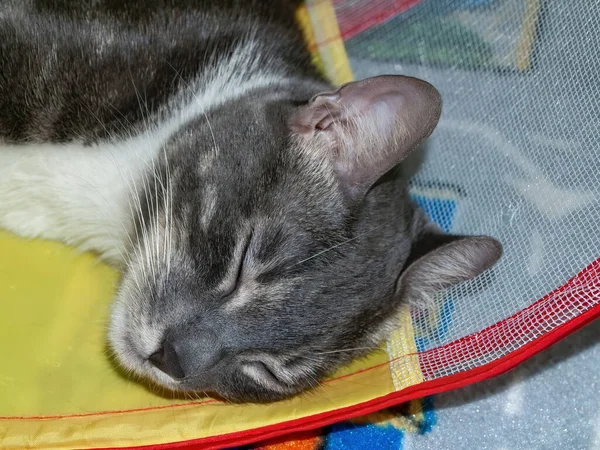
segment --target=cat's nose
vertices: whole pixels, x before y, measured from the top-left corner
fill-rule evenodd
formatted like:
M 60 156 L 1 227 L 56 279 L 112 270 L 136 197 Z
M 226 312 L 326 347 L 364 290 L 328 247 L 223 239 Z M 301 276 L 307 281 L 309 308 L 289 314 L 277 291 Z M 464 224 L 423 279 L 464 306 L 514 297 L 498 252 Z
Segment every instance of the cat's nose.
M 160 370 L 175 379 L 179 379 L 184 378 L 185 374 L 180 364 L 178 355 L 174 347 L 166 340 L 159 349 L 151 355 L 148 358 L 151 363 Z
M 149 361 L 157 368 L 175 379 L 181 379 L 185 377 L 196 376 L 200 375 L 213 366 L 218 358 L 219 353 L 218 341 L 215 333 L 210 330 L 205 328 L 201 330 L 182 327 L 181 330 L 173 331 L 166 333 L 164 340 L 160 349 L 148 357 Z

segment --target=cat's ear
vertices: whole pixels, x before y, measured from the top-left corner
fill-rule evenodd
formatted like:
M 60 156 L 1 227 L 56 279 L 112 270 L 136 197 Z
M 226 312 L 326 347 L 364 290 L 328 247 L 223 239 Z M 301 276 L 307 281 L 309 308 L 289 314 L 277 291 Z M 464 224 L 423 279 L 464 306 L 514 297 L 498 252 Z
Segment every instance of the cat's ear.
M 305 105 L 300 107 L 293 113 L 290 123 L 292 131 L 308 141 L 312 150 L 325 153 L 322 157 L 330 159 L 342 186 L 352 198 L 360 198 L 384 174 L 400 162 L 425 139 L 431 134 L 439 119 L 441 111 L 441 98 L 437 90 L 425 81 L 405 76 L 380 76 L 346 84 L 334 92 L 317 94 Z
M 430 306 L 436 293 L 459 283 L 472 279 L 494 265 L 502 255 L 502 246 L 496 239 L 485 236 L 462 236 L 448 235 L 434 230 L 424 232 L 414 244 L 406 267 L 398 280 L 396 292 L 402 300 L 420 308 L 425 308 Z

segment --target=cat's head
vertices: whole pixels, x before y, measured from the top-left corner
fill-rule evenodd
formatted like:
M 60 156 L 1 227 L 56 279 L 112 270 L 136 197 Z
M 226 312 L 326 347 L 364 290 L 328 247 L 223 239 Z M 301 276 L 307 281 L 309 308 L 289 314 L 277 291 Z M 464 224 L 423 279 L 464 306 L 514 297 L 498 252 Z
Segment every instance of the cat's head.
M 382 76 L 344 85 L 335 92 L 319 94 L 299 104 L 280 94 L 260 93 L 229 104 L 188 124 L 167 145 L 138 200 L 141 206 L 135 242 L 113 311 L 109 340 L 123 366 L 172 390 L 214 392 L 231 401 L 274 401 L 310 388 L 342 364 L 379 344 L 385 337 L 401 304 L 422 301 L 438 290 L 474 277 L 499 259 L 502 247 L 492 238 L 462 238 L 443 236 L 427 223 L 408 198 L 405 183 L 394 168 L 433 131 L 441 112 L 440 94 L 425 81 L 399 76 Z

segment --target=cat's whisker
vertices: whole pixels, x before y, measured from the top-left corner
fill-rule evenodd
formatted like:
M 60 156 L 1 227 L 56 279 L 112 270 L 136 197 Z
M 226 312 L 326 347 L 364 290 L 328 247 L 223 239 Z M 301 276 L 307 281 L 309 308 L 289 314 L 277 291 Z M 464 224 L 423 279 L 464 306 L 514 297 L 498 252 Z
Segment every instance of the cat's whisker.
M 358 239 L 367 235 L 371 233 L 388 225 L 398 219 L 394 218 L 387 221 L 377 226 L 372 228 L 365 232 L 359 234 L 340 243 L 334 245 L 311 256 L 293 264 L 289 267 L 291 268 L 308 261 L 320 256 L 330 251 L 340 247 Z
M 164 228 L 164 232 L 162 246 L 162 252 L 163 254 L 162 258 L 166 266 L 168 259 L 169 249 L 167 248 L 168 244 L 168 236 L 170 223 L 169 218 L 169 197 L 168 192 L 169 186 L 168 165 L 165 148 L 162 145 L 162 152 L 165 162 L 165 183 L 166 185 L 163 190 L 163 201 L 165 221 Z
M 143 172 L 142 176 L 143 186 L 143 192 L 147 192 L 150 188 L 150 181 L 146 175 L 151 172 L 155 185 L 155 196 L 149 200 L 148 195 L 144 195 L 146 203 L 146 209 L 149 214 L 154 214 L 156 217 L 148 216 L 149 223 L 146 225 L 146 219 L 144 214 L 141 214 L 141 225 L 143 237 L 143 240 L 146 244 L 150 244 L 150 240 L 148 232 L 148 227 L 152 228 L 153 224 L 153 217 L 155 220 L 155 228 L 158 232 L 159 217 L 158 219 L 158 201 L 156 189 L 156 181 L 158 177 L 156 173 L 154 159 L 152 162 L 152 167 L 148 162 L 144 160 L 143 163 L 147 170 Z M 148 264 L 148 268 L 154 277 L 156 276 L 154 266 L 158 267 L 158 252 L 156 252 L 156 258 L 148 245 L 144 245 L 143 248 L 146 258 Z M 141 200 L 136 186 L 134 186 L 136 196 L 141 210 Z M 157 263 L 155 264 L 155 258 Z M 155 199 L 157 203 L 155 204 Z
M 155 160 L 152 160 L 152 165 L 146 161 L 142 162 L 148 170 L 144 172 L 142 176 L 143 184 L 143 191 L 146 192 L 151 188 L 147 173 L 151 174 L 154 185 L 154 197 L 145 195 L 146 205 L 148 212 L 152 214 L 148 218 L 150 222 L 147 225 L 145 215 L 141 213 L 141 200 L 137 186 L 134 181 L 133 194 L 139 206 L 138 211 L 138 218 L 142 232 L 144 242 L 150 243 L 149 235 L 147 230 L 148 226 L 155 229 L 158 235 L 160 220 L 158 202 L 158 186 L 160 186 L 163 198 L 168 198 L 167 189 L 157 171 Z M 151 271 L 153 277 L 156 278 L 156 272 L 158 271 L 160 262 L 160 241 L 156 238 L 155 247 L 155 251 L 151 250 L 147 244 L 143 246 L 149 270 Z
M 156 172 L 155 161 L 153 158 L 152 163 L 152 170 L 154 189 L 154 196 L 152 199 L 152 208 L 154 224 L 155 233 L 158 237 L 160 235 L 159 228 L 160 228 L 159 221 L 158 192 L 157 181 L 158 177 Z M 160 257 L 159 250 L 160 241 L 157 237 L 155 240 L 155 249 L 156 251 L 155 258 L 156 269 L 158 272 L 159 258 Z M 152 227 L 152 221 L 151 224 Z
M 146 263 L 145 270 L 150 271 L 150 275 L 154 276 L 152 259 L 151 258 L 151 253 L 149 250 L 148 245 L 142 245 L 138 247 L 143 252 Z M 148 233 L 145 214 L 142 213 L 142 226 L 141 224 L 143 238 L 143 242 L 149 243 Z M 145 170 L 142 176 L 142 180 L 143 192 L 147 191 L 148 182 Z M 150 209 L 148 195 L 143 195 L 146 203 L 146 211 Z M 137 192 L 139 192 L 134 183 L 134 187 L 136 191 L 136 195 L 138 195 Z M 141 205 L 141 198 L 140 203 Z
M 170 266 L 172 246 L 172 235 L 171 231 L 173 216 L 172 210 L 173 208 L 173 199 L 172 197 L 173 193 L 170 166 L 168 160 L 165 147 L 163 145 L 162 149 L 165 162 L 166 176 L 166 185 L 167 190 L 166 195 L 166 207 L 165 244 L 165 255 L 164 255 L 166 266 L 165 283 L 168 283 L 168 279 L 170 272 Z
M 160 211 L 158 205 L 158 201 L 159 199 L 156 187 L 157 181 L 160 185 L 161 191 L 161 195 L 164 217 L 164 227 L 163 231 L 162 256 L 160 250 L 160 243 L 159 239 L 156 239 L 156 257 L 157 267 L 160 263 L 165 264 L 169 260 L 168 255 L 171 249 L 167 249 L 167 236 L 169 232 L 169 217 L 170 213 L 169 211 L 170 205 L 168 191 L 169 184 L 168 173 L 168 165 L 165 147 L 162 147 L 166 165 L 165 172 L 166 179 L 164 183 L 161 175 L 157 170 L 153 161 L 153 172 L 155 180 L 155 219 L 156 233 L 160 235 L 159 231 L 160 217 Z
M 213 130 L 212 126 L 208 117 L 208 116 L 205 111 L 202 111 L 202 113 L 205 118 L 211 134 L 213 142 L 214 148 L 213 152 L 218 154 L 219 150 Z
M 131 184 L 127 175 L 122 172 L 121 168 L 111 151 L 112 158 L 119 169 L 121 178 L 124 180 L 128 187 L 128 191 L 127 196 L 129 208 L 132 213 L 132 220 L 136 221 L 136 216 L 139 223 L 143 224 L 145 220 L 141 210 L 141 200 L 137 188 L 137 184 L 132 173 L 129 173 Z M 136 242 L 138 239 L 138 227 L 132 222 L 132 227 L 135 234 Z M 132 250 L 136 250 L 136 246 L 132 244 Z M 132 206 L 132 200 L 134 203 Z
M 136 96 L 142 117 L 142 121 L 144 125 L 144 128 L 148 129 L 150 114 L 147 104 L 147 100 L 142 103 L 140 94 L 135 82 L 130 66 L 128 66 L 128 70 L 129 74 Z M 144 109 L 145 109 L 147 115 L 144 119 Z M 144 107 L 141 107 L 143 103 Z
M 297 358 L 305 359 L 313 362 L 317 364 L 321 364 L 322 362 L 322 361 L 316 358 L 311 357 L 309 356 L 301 355 Z
M 329 404 L 335 405 L 335 401 L 333 399 L 331 395 L 325 387 L 325 386 L 317 377 L 307 373 L 307 374 L 304 375 L 313 383 L 313 387 L 315 388 L 319 387 L 321 389 L 319 393 L 321 395 L 325 395 L 326 399 L 331 403 Z
M 368 346 L 366 347 L 357 347 L 345 349 L 331 350 L 333 351 L 315 352 L 310 354 L 313 355 L 322 355 L 340 353 L 349 352 L 353 352 L 367 350 L 376 350 L 380 349 L 380 347 L 374 346 Z
M 155 159 L 152 159 L 152 167 L 149 167 L 152 174 L 154 186 L 154 196 L 151 200 L 151 205 L 148 204 L 148 196 L 146 196 L 147 205 L 153 216 L 149 218 L 151 227 L 154 226 L 155 232 L 159 236 L 160 223 L 158 197 L 158 189 L 157 180 L 161 185 L 163 199 L 165 196 L 165 188 L 157 171 Z M 146 129 L 148 129 L 150 113 L 147 100 L 142 101 L 141 95 L 135 83 L 133 75 L 128 67 L 130 77 L 136 96 L 144 124 Z M 155 253 L 153 254 L 151 249 L 146 249 L 150 257 L 151 270 L 153 278 L 157 279 L 157 274 L 160 269 L 161 258 L 160 257 L 160 242 L 157 237 L 155 244 Z M 146 118 L 144 118 L 144 108 L 146 112 Z M 149 183 L 145 184 L 148 188 Z
M 147 102 L 144 102 L 144 107 L 142 106 L 142 102 L 140 94 L 135 83 L 133 75 L 130 68 L 128 68 L 130 77 L 142 116 L 142 120 L 146 129 L 149 128 L 147 120 L 150 115 L 147 106 Z M 156 279 L 156 275 L 154 258 L 150 249 L 145 244 L 144 249 L 149 272 L 151 272 L 153 279 Z M 149 244 L 148 231 L 146 230 L 145 217 L 144 219 L 144 223 L 142 223 L 144 241 Z M 150 170 L 152 170 L 152 174 L 156 177 L 156 174 L 154 168 L 154 160 L 151 161 L 153 165 L 151 168 L 145 158 L 142 158 L 145 166 Z M 145 172 L 143 175 L 143 179 L 144 193 L 148 187 L 149 189 L 149 183 Z M 148 198 L 148 195 L 145 195 L 146 205 L 148 211 L 150 212 L 151 208 Z M 145 118 L 144 117 L 144 108 L 149 116 Z M 149 216 L 150 224 L 148 225 L 152 226 L 152 218 Z
M 168 266 L 167 273 L 170 269 L 169 261 L 170 249 L 168 245 L 170 242 L 170 231 L 172 219 L 172 204 L 170 190 L 170 170 L 166 153 L 166 149 L 162 145 L 162 151 L 165 161 L 165 182 L 163 182 L 161 174 L 157 170 L 154 160 L 153 159 L 152 171 L 154 178 L 155 192 L 154 209 L 156 233 L 160 235 L 159 229 L 160 221 L 160 212 L 158 204 L 157 180 L 160 185 L 162 204 L 164 216 L 164 227 L 162 239 L 162 256 L 160 253 L 160 241 L 156 238 L 156 256 L 157 270 L 161 262 Z

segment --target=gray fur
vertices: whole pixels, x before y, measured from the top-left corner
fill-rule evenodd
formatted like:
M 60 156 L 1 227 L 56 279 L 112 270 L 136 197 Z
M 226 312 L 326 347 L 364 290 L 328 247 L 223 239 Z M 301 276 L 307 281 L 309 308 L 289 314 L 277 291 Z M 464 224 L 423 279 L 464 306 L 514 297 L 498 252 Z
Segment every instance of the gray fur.
M 501 248 L 492 238 L 462 238 L 451 243 L 453 251 L 434 250 L 446 240 L 430 226 L 408 196 L 406 179 L 397 164 L 432 132 L 442 107 L 436 89 L 419 80 L 395 78 L 383 80 L 401 89 L 393 95 L 380 79 L 341 89 L 342 100 L 367 102 L 365 118 L 341 101 L 344 121 L 333 119 L 334 127 L 319 125 L 311 98 L 332 88 L 312 69 L 299 32 L 293 27 L 291 2 L 227 1 L 4 1 L 0 7 L 0 135 L 5 142 L 21 143 L 83 141 L 89 147 L 147 132 L 174 115 L 210 82 L 236 52 L 253 53 L 234 68 L 240 79 L 273 80 L 222 101 L 212 101 L 212 107 L 182 124 L 166 141 L 145 179 L 152 181 L 132 192 L 141 210 L 131 218 L 134 222 L 109 337 L 116 354 L 124 366 L 164 386 L 177 390 L 214 392 L 231 401 L 274 401 L 312 387 L 341 365 L 381 342 L 381 327 L 391 322 L 401 303 L 475 276 L 499 259 Z M 381 138 L 382 124 L 368 112 L 381 95 L 368 86 L 382 86 L 389 111 L 389 137 Z M 302 132 L 293 129 L 302 118 Z M 413 260 L 415 266 L 400 277 Z

